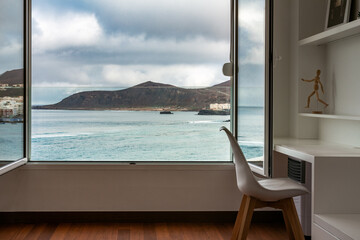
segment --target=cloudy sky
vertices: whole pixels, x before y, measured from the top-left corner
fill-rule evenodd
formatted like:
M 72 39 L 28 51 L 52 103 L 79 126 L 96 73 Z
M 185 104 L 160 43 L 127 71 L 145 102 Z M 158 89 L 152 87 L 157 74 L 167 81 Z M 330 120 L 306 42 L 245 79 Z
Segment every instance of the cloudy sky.
M 180 0 L 174 1 L 160 0 L 32 0 L 32 83 L 34 87 L 52 88 L 56 87 L 83 88 L 89 87 L 102 88 L 124 88 L 147 81 L 167 83 L 183 87 L 201 87 L 210 86 L 228 80 L 222 73 L 222 64 L 229 61 L 230 43 L 230 0 Z M 240 71 L 242 86 L 254 88 L 263 86 L 263 32 L 260 27 L 263 19 L 263 0 L 240 0 L 241 9 L 239 17 L 240 49 L 241 62 Z M 6 38 L 0 37 L 0 75 L 3 71 L 22 67 L 19 58 L 21 51 L 21 20 L 15 16 L 20 16 L 21 8 L 13 5 L 17 3 L 20 7 L 21 0 L 0 0 L 0 31 L 6 33 Z M 50 91 L 43 91 L 42 96 L 55 95 Z M 257 91 L 245 93 L 248 99 Z
M 23 29 L 23 25 L 22 12 L 23 14 L 22 1 L 20 0 L 1 0 L 0 3 L 0 74 L 8 70 L 17 69 L 23 67 L 23 35 L 22 33 Z

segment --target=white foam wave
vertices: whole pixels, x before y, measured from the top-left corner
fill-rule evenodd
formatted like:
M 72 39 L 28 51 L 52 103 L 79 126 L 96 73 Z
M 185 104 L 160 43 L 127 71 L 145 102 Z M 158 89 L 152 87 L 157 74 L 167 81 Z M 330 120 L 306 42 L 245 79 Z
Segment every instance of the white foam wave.
M 203 124 L 216 123 L 220 123 L 217 121 L 205 120 L 201 120 L 199 121 L 190 121 L 187 123 L 192 124 Z
M 89 133 L 77 133 L 79 134 L 73 133 L 54 133 L 52 134 L 38 134 L 32 135 L 32 138 L 50 138 L 67 137 L 74 137 L 84 135 L 89 135 Z
M 239 144 L 245 146 L 263 146 L 264 144 L 263 142 L 257 141 L 238 141 Z

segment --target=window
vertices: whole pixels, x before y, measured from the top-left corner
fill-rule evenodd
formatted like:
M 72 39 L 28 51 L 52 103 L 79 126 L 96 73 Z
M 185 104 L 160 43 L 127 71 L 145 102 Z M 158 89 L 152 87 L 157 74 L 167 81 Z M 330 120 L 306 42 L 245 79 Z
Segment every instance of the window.
M 268 155 L 267 146 L 269 145 L 270 133 L 269 122 L 270 90 L 269 67 L 267 63 L 269 62 L 269 33 L 270 19 L 269 15 L 270 1 L 262 0 L 238 0 L 238 26 L 237 37 L 238 45 L 236 56 L 238 71 L 236 76 L 237 80 L 237 118 L 236 125 L 238 142 L 250 164 L 264 170 L 266 175 L 268 165 L 266 162 Z
M 218 131 L 221 125 L 230 126 L 230 109 L 231 85 L 228 77 L 223 76 L 221 70 L 222 64 L 228 60 L 230 45 L 230 1 L 206 0 L 160 1 L 126 0 L 120 1 L 112 0 L 94 1 L 32 0 L 32 115 L 31 160 L 38 161 L 223 161 L 229 162 L 229 146 L 223 135 Z
M 17 0 L 3 0 L 0 4 L 0 167 L 19 159 L 23 159 L 25 155 L 24 150 L 24 79 L 24 9 L 23 1 Z
M 2 101 L 2 106 L 12 106 L 12 111 L 2 111 L 2 125 L 12 126 L 0 129 L 3 133 L 1 159 L 13 160 L 28 156 L 35 161 L 114 161 L 137 162 L 167 161 L 182 162 L 194 161 L 207 162 L 229 162 L 230 147 L 222 134 L 218 132 L 219 126 L 233 127 L 247 158 L 255 165 L 266 168 L 267 148 L 270 143 L 269 112 L 271 105 L 269 71 L 269 29 L 270 23 L 266 14 L 269 10 L 269 1 L 261 0 L 254 1 L 242 0 L 233 1 L 234 8 L 230 7 L 231 2 L 212 0 L 181 1 L 174 3 L 160 1 L 124 0 L 85 1 L 32 0 L 32 17 L 31 88 L 32 96 L 31 137 L 28 144 L 24 137 L 27 133 L 25 103 L 24 79 L 27 75 L 26 46 L 27 29 L 23 23 L 26 18 L 22 17 L 1 26 L 1 60 L 10 58 L 2 67 L 3 78 L 14 71 L 22 76 L 22 81 L 11 85 L 2 84 L 0 93 L 7 94 Z M 2 1 L 3 18 L 11 18 L 16 8 L 21 17 L 27 12 L 20 1 Z M 238 70 L 230 80 L 221 74 L 221 66 L 228 58 L 230 48 L 231 58 Z M 232 34 L 230 24 L 236 15 Z M 10 92 L 22 92 L 14 97 Z M 25 153 L 30 145 L 31 150 L 29 155 Z M 235 10 L 235 14 L 231 16 L 231 10 Z M 11 11 L 6 12 L 12 3 Z M 12 127 L 16 130 L 10 133 Z

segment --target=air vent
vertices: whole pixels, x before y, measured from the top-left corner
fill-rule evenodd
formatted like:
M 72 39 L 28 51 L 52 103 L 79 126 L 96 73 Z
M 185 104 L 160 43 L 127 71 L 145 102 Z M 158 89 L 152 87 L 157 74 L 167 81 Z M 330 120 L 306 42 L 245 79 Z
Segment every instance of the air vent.
M 305 163 L 304 161 L 294 160 L 295 159 L 288 158 L 288 177 L 296 181 L 301 183 L 305 183 Z

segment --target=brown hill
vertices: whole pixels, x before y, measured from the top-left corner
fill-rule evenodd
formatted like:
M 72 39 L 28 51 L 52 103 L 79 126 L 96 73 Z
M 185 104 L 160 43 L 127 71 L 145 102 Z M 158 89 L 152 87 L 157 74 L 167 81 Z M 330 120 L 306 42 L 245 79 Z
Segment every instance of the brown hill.
M 0 84 L 7 84 L 11 85 L 16 84 L 23 84 L 24 82 L 24 70 L 22 69 L 14 69 L 16 70 L 7 71 L 4 73 L 0 75 Z
M 171 85 L 152 82 L 149 81 L 123 90 L 115 91 L 91 91 L 76 93 L 64 99 L 57 104 L 34 107 L 38 109 L 114 109 L 153 110 L 163 109 L 176 110 L 190 110 L 197 111 L 208 108 L 211 103 L 230 103 L 230 81 L 219 84 L 212 87 L 195 89 L 190 89 L 182 88 Z

